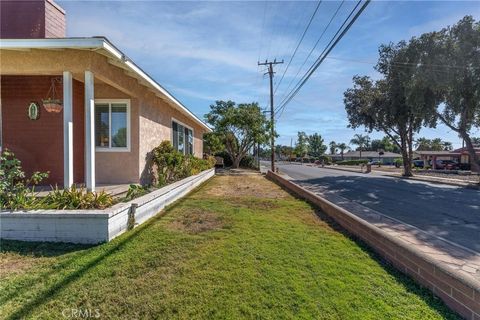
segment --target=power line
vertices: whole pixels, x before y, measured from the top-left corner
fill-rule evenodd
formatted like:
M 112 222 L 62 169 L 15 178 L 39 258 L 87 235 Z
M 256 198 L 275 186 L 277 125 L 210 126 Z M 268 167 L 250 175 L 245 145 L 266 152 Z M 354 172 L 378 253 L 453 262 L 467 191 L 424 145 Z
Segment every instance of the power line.
M 349 23 L 348 20 L 356 9 L 360 4 L 362 0 L 360 0 L 349 15 L 342 25 L 325 48 L 314 64 L 307 71 L 294 88 L 281 103 L 279 109 L 284 109 L 289 102 L 294 98 L 312 75 L 318 68 L 328 55 L 335 47 L 351 27 L 368 5 L 371 0 L 366 0 L 350 21 Z M 342 30 L 342 29 L 348 21 L 347 26 Z
M 390 66 L 409 67 L 413 66 L 424 67 L 432 68 L 432 69 L 436 68 L 440 69 L 445 68 L 463 69 L 472 68 L 480 68 L 480 65 L 479 67 L 471 66 L 453 66 L 449 65 L 431 64 L 426 64 L 414 62 L 392 62 L 391 61 Z M 344 61 L 356 62 L 359 63 L 375 65 L 378 63 L 376 62 L 369 61 L 354 59 L 345 58 L 333 57 L 326 57 L 329 59 Z
M 275 94 L 285 75 L 288 70 L 290 65 L 298 50 L 310 26 L 317 12 L 322 1 L 319 1 L 302 35 L 290 59 L 280 79 L 280 80 L 275 89 Z
M 291 80 L 288 85 L 282 98 L 283 101 L 283 99 L 290 88 L 292 84 L 297 78 L 299 74 L 310 57 L 323 37 L 326 32 L 333 21 L 334 19 L 337 15 L 340 9 L 343 5 L 345 1 L 343 0 L 337 8 L 328 23 L 325 27 L 321 34 L 305 59 L 295 75 Z

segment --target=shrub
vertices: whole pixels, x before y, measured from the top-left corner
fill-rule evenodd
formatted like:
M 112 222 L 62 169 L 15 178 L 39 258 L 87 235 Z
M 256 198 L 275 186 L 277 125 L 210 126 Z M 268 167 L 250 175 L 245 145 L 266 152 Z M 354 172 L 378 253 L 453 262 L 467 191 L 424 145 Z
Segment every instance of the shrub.
M 394 159 L 394 163 L 396 168 L 401 168 L 399 167 L 403 166 L 403 159 L 401 158 L 396 158 L 398 159 Z
M 35 198 L 32 191 L 33 187 L 49 176 L 47 173 L 34 172 L 30 178 L 26 178 L 25 172 L 22 169 L 20 160 L 15 157 L 14 153 L 6 149 L 0 154 L 0 208 L 4 207 L 13 209 L 34 208 L 40 205 L 40 199 Z
M 144 186 L 136 184 L 130 184 L 129 188 L 126 195 L 124 199 L 124 201 L 129 201 L 144 195 L 148 193 L 150 191 L 148 186 Z
M 367 159 L 359 159 L 357 160 L 351 160 L 337 161 L 336 164 L 339 165 L 359 165 L 366 164 L 370 161 Z
M 254 156 L 248 155 L 241 159 L 239 166 L 243 168 L 253 169 L 257 169 L 257 168 Z
M 329 156 L 325 155 L 321 155 L 318 159 L 317 161 L 321 164 L 322 162 L 326 165 L 328 165 L 332 164 L 332 158 Z
M 215 160 L 212 156 L 206 159 L 200 159 L 190 155 L 185 155 L 175 150 L 169 141 L 164 141 L 152 151 L 155 176 L 155 184 L 158 186 L 162 186 L 198 173 L 211 168 L 215 165 Z
M 49 193 L 42 201 L 42 208 L 65 210 L 70 209 L 70 210 L 79 209 L 104 209 L 113 205 L 115 202 L 112 196 L 104 191 L 98 192 L 93 192 L 87 191 L 83 188 L 78 188 L 74 185 L 69 189 L 61 190 L 56 188 Z

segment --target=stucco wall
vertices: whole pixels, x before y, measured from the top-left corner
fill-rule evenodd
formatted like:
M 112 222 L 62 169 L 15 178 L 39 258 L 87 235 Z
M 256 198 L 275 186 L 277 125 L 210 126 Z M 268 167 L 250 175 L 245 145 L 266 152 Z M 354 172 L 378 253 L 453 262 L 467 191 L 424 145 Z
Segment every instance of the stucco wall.
M 138 183 L 139 172 L 138 171 L 139 147 L 138 139 L 139 127 L 138 115 L 139 113 L 138 99 L 132 97 L 112 87 L 97 81 L 94 94 L 96 99 L 130 99 L 130 151 L 122 152 L 108 152 L 96 151 L 96 172 L 96 184 Z
M 149 99 L 142 102 L 140 108 L 139 122 L 140 126 L 140 157 L 139 162 L 140 178 L 143 183 L 148 183 L 151 178 L 149 156 L 152 149 L 159 145 L 162 141 L 167 140 L 172 142 L 172 120 L 174 119 L 192 128 L 194 133 L 194 155 L 201 158 L 203 154 L 203 133 L 206 131 L 189 118 L 185 116 L 162 100 L 158 99 Z

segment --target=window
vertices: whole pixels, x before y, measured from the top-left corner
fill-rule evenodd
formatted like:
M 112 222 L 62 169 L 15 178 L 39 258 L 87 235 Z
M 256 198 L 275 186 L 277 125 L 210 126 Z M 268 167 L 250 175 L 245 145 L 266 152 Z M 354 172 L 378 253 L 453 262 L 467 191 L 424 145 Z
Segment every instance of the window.
M 172 138 L 174 149 L 175 149 L 184 154 L 189 154 L 194 155 L 193 146 L 193 129 L 192 129 L 177 121 L 173 119 L 172 123 L 172 127 L 173 139 Z
M 130 147 L 130 107 L 129 100 L 95 100 L 95 143 L 97 151 L 129 151 Z

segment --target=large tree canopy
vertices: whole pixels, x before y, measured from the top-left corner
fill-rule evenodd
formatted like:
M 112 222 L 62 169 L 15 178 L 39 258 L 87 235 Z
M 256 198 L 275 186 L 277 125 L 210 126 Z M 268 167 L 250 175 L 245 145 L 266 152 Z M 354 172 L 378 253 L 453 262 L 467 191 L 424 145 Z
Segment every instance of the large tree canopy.
M 225 149 L 231 158 L 234 168 L 238 168 L 241 160 L 256 143 L 262 144 L 268 142 L 270 125 L 257 103 L 241 104 L 236 105 L 234 101 L 216 101 L 210 108 L 210 112 L 205 115 L 206 120 L 214 129 L 214 133 L 225 147 Z
M 424 86 L 416 76 L 416 67 L 419 62 L 421 47 L 415 38 L 408 43 L 403 40 L 397 44 L 382 45 L 379 49 L 379 61 L 375 69 L 383 75 L 382 79 L 374 81 L 367 77 L 354 77 L 354 87 L 344 92 L 344 102 L 351 128 L 365 127 L 370 132 L 375 131 L 382 131 L 397 145 L 401 152 L 404 166 L 404 175 L 411 176 L 412 153 L 414 134 L 418 132 L 423 125 L 430 125 L 434 122 L 433 109 L 437 102 L 438 97 Z
M 434 32 L 422 35 L 419 40 L 424 48 L 418 68 L 418 76 L 426 79 L 425 89 L 436 93 L 440 98 L 435 107 L 435 114 L 437 118 L 460 136 L 464 141 L 470 156 L 470 163 L 474 171 L 480 172 L 479 159 L 475 152 L 470 133 L 472 128 L 480 126 L 480 22 L 475 22 L 472 16 L 466 16 L 455 25 L 443 29 L 439 32 Z

